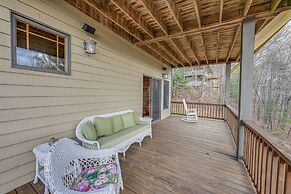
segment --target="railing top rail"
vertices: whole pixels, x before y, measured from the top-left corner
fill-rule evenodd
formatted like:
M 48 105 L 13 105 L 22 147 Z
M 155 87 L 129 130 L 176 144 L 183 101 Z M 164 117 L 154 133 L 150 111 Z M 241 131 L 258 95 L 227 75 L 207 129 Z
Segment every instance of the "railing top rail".
M 284 150 L 279 149 L 275 142 L 272 142 L 275 140 L 270 139 L 267 134 L 261 134 L 263 133 L 263 129 L 262 129 L 258 126 L 252 121 L 245 121 L 244 119 L 243 124 L 246 126 L 250 129 L 261 139 L 266 143 L 268 147 L 269 147 L 282 159 L 290 166 L 291 166 L 291 155 L 289 154 Z
M 234 109 L 231 105 L 225 104 L 226 108 L 228 108 L 230 112 L 236 116 L 237 118 L 238 116 L 238 111 Z
M 224 104 L 212 103 L 208 103 L 194 102 L 188 102 L 187 100 L 187 104 L 194 104 L 209 105 L 224 106 L 226 106 Z M 171 101 L 171 103 L 184 103 L 181 101 Z

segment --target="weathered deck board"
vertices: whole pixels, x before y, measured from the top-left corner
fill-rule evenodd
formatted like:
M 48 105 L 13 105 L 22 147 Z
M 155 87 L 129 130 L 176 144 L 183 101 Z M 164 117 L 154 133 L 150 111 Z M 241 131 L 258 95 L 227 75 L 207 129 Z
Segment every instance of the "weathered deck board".
M 235 147 L 229 130 L 223 121 L 200 119 L 198 123 L 194 124 L 185 123 L 178 117 L 171 117 L 153 125 L 153 139 L 146 138 L 143 142 L 141 147 L 134 145 L 129 149 L 125 158 L 120 158 L 125 189 L 122 193 L 126 194 L 137 193 L 183 193 L 187 194 L 200 193 L 237 194 L 242 193 L 248 194 L 255 193 L 254 189 L 244 168 L 243 164 L 234 160 L 235 152 Z M 27 186 L 16 190 L 19 193 L 26 194 L 28 187 L 32 188 L 31 184 L 27 184 Z M 41 185 L 37 185 L 33 187 L 36 194 L 40 191 L 43 191 Z

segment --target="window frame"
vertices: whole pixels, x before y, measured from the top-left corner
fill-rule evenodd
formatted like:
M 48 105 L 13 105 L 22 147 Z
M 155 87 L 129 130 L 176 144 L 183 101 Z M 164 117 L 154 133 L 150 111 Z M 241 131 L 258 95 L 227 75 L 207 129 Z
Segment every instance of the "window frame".
M 36 71 L 50 73 L 65 75 L 71 75 L 71 39 L 70 35 L 66 33 L 52 27 L 46 24 L 36 21 L 36 20 L 23 15 L 15 12 L 11 12 L 11 63 L 11 67 L 14 68 L 19 69 Z M 33 26 L 42 30 L 58 36 L 64 37 L 64 47 L 65 51 L 64 55 L 65 59 L 65 69 L 67 69 L 68 70 L 64 72 L 51 69 L 44 69 L 35 67 L 20 65 L 17 64 L 17 57 L 16 53 L 17 43 L 17 29 L 16 22 L 17 20 Z
M 163 110 L 169 109 L 170 105 L 170 98 L 169 100 L 170 96 L 170 81 L 168 80 L 163 80 Z M 168 83 L 168 87 L 167 98 L 165 96 L 165 85 L 166 81 Z M 165 99 L 167 99 L 167 103 L 165 103 Z

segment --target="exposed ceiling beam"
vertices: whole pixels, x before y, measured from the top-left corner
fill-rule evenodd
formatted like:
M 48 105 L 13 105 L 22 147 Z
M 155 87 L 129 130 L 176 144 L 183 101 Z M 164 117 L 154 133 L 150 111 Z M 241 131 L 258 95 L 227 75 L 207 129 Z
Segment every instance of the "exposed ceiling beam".
M 227 63 L 229 59 L 235 44 L 238 36 L 240 32 L 241 26 L 240 24 L 236 30 L 232 43 L 227 56 L 226 63 Z
M 81 1 L 91 6 L 92 7 L 105 17 L 107 18 L 121 28 L 134 37 L 138 40 L 141 41 L 143 40 L 142 34 L 136 29 L 134 27 L 133 29 L 129 28 L 127 24 L 125 24 L 123 20 L 115 12 L 109 13 L 107 9 L 102 5 L 97 3 L 93 0 L 83 0 Z
M 151 27 L 146 24 L 146 23 L 142 18 L 142 16 L 137 13 L 136 12 L 135 10 L 130 8 L 124 0 L 111 0 L 114 5 L 116 6 L 126 15 L 133 21 L 144 31 L 151 37 L 153 38 L 154 36 L 153 29 L 152 31 Z M 164 59 L 165 59 L 165 54 L 160 51 L 153 45 L 147 45 L 147 46 Z M 166 58 L 166 61 L 172 64 L 173 64 L 173 61 L 169 62 L 168 58 Z M 156 45 L 160 46 L 160 45 L 157 41 Z
M 257 30 L 256 32 L 256 36 L 268 23 L 268 21 L 272 20 L 274 18 L 266 18 L 268 19 L 264 19 L 264 21 Z M 238 62 L 239 62 L 240 58 L 240 52 L 239 54 L 235 61 Z
M 177 63 L 175 64 L 179 64 L 181 63 L 181 59 L 179 59 L 179 58 L 175 52 L 164 42 L 159 42 L 160 47 L 163 51 L 164 50 L 165 53 L 169 55 L 167 56 L 169 56 Z
M 128 5 L 127 1 L 123 0 L 111 0 L 111 2 L 127 16 L 137 25 L 152 38 L 154 37 L 154 33 L 152 29 L 140 15 L 139 13 L 138 13 Z
M 191 49 L 192 55 L 193 53 L 194 58 L 198 65 L 200 65 L 200 63 L 195 52 L 195 49 L 193 43 L 188 36 L 185 36 L 186 41 L 188 42 Z
M 219 29 L 217 35 L 216 54 L 216 63 L 218 63 L 219 46 L 219 42 L 220 38 L 221 29 Z M 224 1 L 222 0 L 220 0 L 220 4 L 219 9 L 220 7 L 219 12 L 219 23 L 222 23 L 223 15 L 223 9 Z
M 192 65 L 192 63 L 191 62 L 182 49 L 178 44 L 178 42 L 177 44 L 174 40 L 170 39 L 170 41 L 174 46 L 179 53 L 186 61 L 191 67 Z M 182 65 L 184 64 L 182 63 L 181 63 Z
M 137 39 L 137 40 L 142 41 L 142 37 L 137 34 L 137 32 L 139 32 L 136 28 L 135 31 L 134 29 L 135 33 L 123 22 L 123 20 L 117 18 L 121 18 L 117 16 L 115 12 L 111 13 L 108 12 L 102 5 L 98 4 L 93 0 L 84 0 L 84 2 L 85 2 L 92 7 L 98 11 L 105 17 L 117 25 L 130 34 Z M 163 58 L 163 55 L 159 53 L 157 53 L 157 50 L 153 50 L 153 48 L 146 45 L 146 46 L 154 52 L 156 53 Z M 125 9 L 125 7 L 123 11 L 124 13 Z
M 173 66 L 178 66 L 176 65 L 181 63 L 178 61 L 177 60 L 177 59 L 172 57 L 171 53 L 164 47 L 160 44 L 156 44 L 156 47 L 160 49 L 158 50 L 161 50 L 166 57 L 172 62 Z
M 241 28 L 241 25 L 238 26 L 233 38 L 233 41 L 229 50 L 226 61 L 227 63 L 229 59 L 235 44 Z M 251 6 L 252 2 L 252 0 L 246 0 L 244 6 L 243 13 L 243 17 L 246 17 Z M 240 57 L 240 53 L 238 57 L 239 59 Z
M 216 62 L 218 62 L 218 58 L 219 46 L 219 42 L 221 30 L 219 29 L 217 34 L 217 38 L 216 53 Z M 223 22 L 222 21 L 223 11 L 223 4 L 224 4 L 223 0 L 220 0 L 220 4 L 219 19 L 219 23 Z
M 154 10 L 153 4 L 145 0 L 139 0 L 139 1 L 148 11 L 148 12 L 151 16 L 156 22 L 159 26 L 165 35 L 168 35 L 168 30 L 166 25 L 161 19 L 159 13 Z M 157 41 L 157 46 L 170 56 L 172 59 L 173 61 L 173 53 L 171 53 L 171 51 L 163 45 L 158 42 Z M 174 57 L 174 60 L 177 64 L 182 62 L 179 61 L 179 60 Z
M 209 63 L 208 60 L 208 59 L 205 46 L 204 38 L 202 33 L 201 32 L 200 36 L 202 43 L 203 50 L 205 58 L 207 65 Z
M 166 0 L 167 4 L 168 7 L 174 20 L 175 20 L 178 26 L 181 31 L 182 33 L 183 31 L 183 24 L 179 11 L 177 9 L 175 4 L 173 0 Z
M 267 24 L 270 19 L 264 19 L 264 21 L 261 25 L 257 30 L 256 33 L 259 33 Z
M 231 70 L 231 74 L 232 74 L 239 69 L 240 65 L 238 62 Z
M 243 17 L 247 16 L 249 10 L 251 6 L 253 0 L 246 0 L 245 3 L 243 11 Z
M 166 40 L 173 38 L 178 38 L 187 35 L 194 35 L 206 32 L 209 32 L 216 31 L 223 28 L 228 28 L 233 27 L 236 25 L 240 25 L 244 17 L 238 17 L 240 18 L 232 19 L 227 21 L 223 21 L 220 23 L 215 23 L 201 26 L 201 28 L 196 28 L 192 29 L 184 30 L 184 32 L 177 32 L 167 36 L 162 36 L 151 39 L 146 40 L 136 43 L 137 45 L 146 44 L 152 42 L 154 42 Z M 275 10 L 275 12 L 271 13 L 269 12 L 271 11 L 263 11 L 259 13 L 254 14 L 250 14 L 247 16 L 256 16 L 257 19 L 270 18 L 274 17 L 275 16 L 277 12 L 289 9 L 291 8 L 288 6 L 286 7 L 281 7 Z
M 200 29 L 198 28 L 193 29 L 182 32 L 180 32 L 166 36 L 158 37 L 153 39 L 147 40 L 141 42 L 135 43 L 138 45 L 146 44 L 148 43 L 162 41 L 167 40 L 173 38 L 178 38 L 182 36 L 189 35 L 195 35 L 199 34 L 203 32 L 208 32 L 217 30 L 221 28 L 229 28 L 235 26 L 233 25 L 238 25 L 241 23 L 242 19 L 243 18 L 239 18 L 239 19 L 228 21 L 222 22 L 221 24 L 217 23 L 205 26 L 202 26 Z
M 200 29 L 201 27 L 201 21 L 198 5 L 197 0 L 193 0 L 194 7 L 197 20 L 198 26 Z
M 235 61 L 238 62 L 239 62 L 240 58 L 240 54 L 239 54 Z
M 222 18 L 223 20 L 222 16 L 223 18 L 223 9 L 224 1 L 222 0 L 220 0 L 220 5 L 219 9 L 220 7 L 219 12 L 219 23 L 222 23 Z
M 272 0 L 271 3 L 271 11 L 275 11 L 279 4 L 280 4 L 281 0 Z
M 163 22 L 159 13 L 159 12 L 156 11 L 152 2 L 150 2 L 147 0 L 139 0 L 139 1 L 148 11 L 148 12 L 159 26 L 166 36 L 167 34 L 168 36 L 168 30 L 167 25 Z
M 216 63 L 218 63 L 218 59 L 219 49 L 219 42 L 221 30 L 218 30 L 217 37 L 216 51 Z
M 170 64 L 176 67 L 177 67 L 175 63 L 173 63 L 173 61 L 167 57 L 166 56 L 166 55 L 157 48 L 155 47 L 157 46 L 147 45 L 150 49 L 154 51 L 155 53 L 166 61 Z

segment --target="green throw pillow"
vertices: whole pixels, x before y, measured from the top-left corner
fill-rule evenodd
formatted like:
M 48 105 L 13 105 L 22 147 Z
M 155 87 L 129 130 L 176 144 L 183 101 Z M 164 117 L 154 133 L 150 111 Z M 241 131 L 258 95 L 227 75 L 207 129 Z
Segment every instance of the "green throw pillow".
M 93 122 L 88 121 L 82 126 L 82 130 L 83 134 L 87 140 L 95 141 L 97 138 L 97 134 L 95 129 L 92 123 Z
M 128 128 L 136 126 L 133 114 L 133 112 L 129 112 L 121 115 L 124 126 L 124 128 Z
M 137 125 L 141 124 L 140 123 L 140 121 L 139 116 L 137 112 L 133 112 L 135 123 Z
M 115 133 L 123 129 L 124 129 L 123 120 L 122 122 L 122 117 L 119 115 L 115 116 L 112 117 L 113 127 L 113 132 Z
M 95 126 L 96 132 L 97 130 L 97 135 L 98 137 L 102 136 L 106 136 L 114 134 L 113 133 L 113 128 L 111 116 L 110 118 L 106 118 L 96 117 L 94 120 Z

